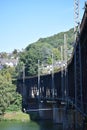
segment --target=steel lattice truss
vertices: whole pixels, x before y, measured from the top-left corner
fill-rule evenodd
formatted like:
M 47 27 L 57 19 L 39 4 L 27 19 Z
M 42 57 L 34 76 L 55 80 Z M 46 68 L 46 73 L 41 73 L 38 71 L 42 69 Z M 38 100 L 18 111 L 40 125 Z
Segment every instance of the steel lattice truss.
M 74 32 L 76 33 L 78 29 L 79 21 L 79 0 L 74 0 Z

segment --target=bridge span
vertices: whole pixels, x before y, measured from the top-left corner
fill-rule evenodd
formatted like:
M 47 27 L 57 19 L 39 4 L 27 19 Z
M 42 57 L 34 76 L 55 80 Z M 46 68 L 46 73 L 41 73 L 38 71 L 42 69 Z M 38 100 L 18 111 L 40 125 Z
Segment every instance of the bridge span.
M 73 53 L 71 58 L 68 62 L 67 71 L 65 75 L 65 70 L 63 70 L 63 75 L 61 74 L 62 72 L 61 71 L 54 73 L 53 77 L 52 74 L 42 75 L 40 77 L 36 76 L 34 77 L 30 77 L 18 78 L 17 83 L 17 90 L 22 96 L 22 108 L 24 112 L 32 114 L 35 113 L 41 117 L 39 118 L 48 119 L 52 119 L 56 122 L 61 123 L 66 118 L 67 121 L 67 116 L 66 111 L 68 110 L 69 114 L 71 109 L 76 121 L 79 120 L 80 120 L 80 114 L 82 118 L 81 118 L 83 121 L 83 118 L 87 117 L 87 4 L 85 4 L 85 9 L 84 13 L 80 27 L 80 33 L 77 34 L 77 37 L 75 42 L 74 47 Z M 63 118 L 64 116 L 65 114 L 65 118 Z

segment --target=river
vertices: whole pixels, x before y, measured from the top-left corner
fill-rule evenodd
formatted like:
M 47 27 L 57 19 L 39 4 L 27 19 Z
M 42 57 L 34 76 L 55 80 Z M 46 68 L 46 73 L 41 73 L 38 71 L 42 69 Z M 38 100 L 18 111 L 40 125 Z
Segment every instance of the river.
M 43 122 L 45 121 L 37 123 L 35 122 L 23 122 L 9 121 L 1 121 L 0 124 L 0 130 L 62 130 L 60 125 L 55 124 L 55 125 L 51 122 Z
M 62 125 L 54 124 L 50 121 L 47 121 L 43 122 L 45 121 L 39 122 L 37 123 L 32 121 L 30 122 L 24 122 L 10 121 L 0 121 L 0 130 L 66 130 L 66 129 L 61 127 L 64 127 Z M 80 128 L 81 129 L 76 129 L 79 130 L 87 130 L 87 125 L 84 129 Z M 75 130 L 74 128 L 70 128 L 67 130 Z

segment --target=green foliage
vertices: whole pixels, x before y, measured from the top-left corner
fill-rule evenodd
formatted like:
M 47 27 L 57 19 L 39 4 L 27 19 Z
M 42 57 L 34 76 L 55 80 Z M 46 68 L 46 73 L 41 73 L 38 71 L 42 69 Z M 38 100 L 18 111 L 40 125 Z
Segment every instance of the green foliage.
M 35 75 L 37 74 L 38 66 L 38 59 L 40 60 L 41 64 L 43 63 L 47 64 L 51 64 L 52 62 L 52 52 L 54 56 L 54 60 L 58 61 L 59 60 L 61 59 L 60 49 L 61 48 L 59 47 L 64 45 L 64 34 L 66 33 L 67 37 L 68 50 L 69 49 L 71 49 L 73 44 L 74 39 L 73 34 L 73 29 L 72 29 L 68 31 L 67 32 L 63 32 L 60 33 L 50 37 L 44 38 L 40 38 L 37 42 L 33 43 L 26 47 L 24 51 L 20 54 L 19 65 L 22 63 L 25 65 L 25 72 L 26 76 L 30 76 Z M 21 71 L 20 70 L 19 75 L 23 74 L 22 73 L 22 68 Z
M 11 55 L 12 56 L 16 59 L 20 54 L 20 52 L 16 49 L 14 49 Z M 10 58 L 10 57 L 9 56 L 9 58 Z
M 16 92 L 16 90 L 14 91 L 12 96 L 14 96 L 13 100 L 11 101 L 7 109 L 5 110 L 8 111 L 17 111 L 21 109 L 22 99 L 21 95 Z
M 14 48 L 13 55 L 17 55 L 18 52 L 16 48 L 15 50 Z
M 6 80 L 6 76 L 1 76 L 0 74 L 0 113 L 1 115 L 4 114 L 4 113 L 6 109 L 9 105 L 12 100 L 12 90 L 14 89 L 12 84 L 11 83 L 8 79 L 8 75 Z
M 8 108 L 11 108 L 11 110 L 15 110 L 19 108 L 21 108 L 21 97 L 16 91 L 16 84 L 15 86 L 12 82 L 12 76 L 13 78 L 15 74 L 16 76 L 15 72 L 15 68 L 12 68 L 9 67 L 5 68 L 1 70 L 0 71 L 0 115 L 3 115 Z

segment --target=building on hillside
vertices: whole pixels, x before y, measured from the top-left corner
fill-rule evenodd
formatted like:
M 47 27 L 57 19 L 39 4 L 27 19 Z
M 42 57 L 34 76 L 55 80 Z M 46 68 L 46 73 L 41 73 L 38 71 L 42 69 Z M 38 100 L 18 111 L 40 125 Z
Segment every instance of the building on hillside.
M 13 67 L 17 66 L 18 62 L 18 58 L 16 59 L 10 59 L 0 58 L 0 69 L 3 68 L 4 64 L 5 65 L 9 67 Z

